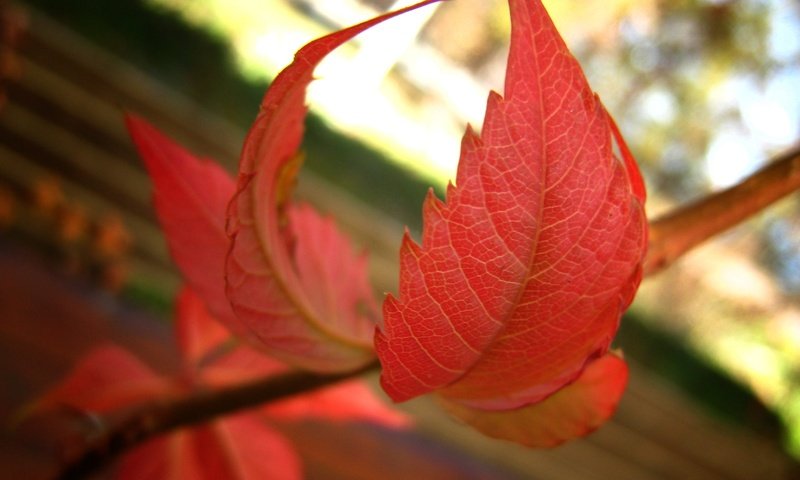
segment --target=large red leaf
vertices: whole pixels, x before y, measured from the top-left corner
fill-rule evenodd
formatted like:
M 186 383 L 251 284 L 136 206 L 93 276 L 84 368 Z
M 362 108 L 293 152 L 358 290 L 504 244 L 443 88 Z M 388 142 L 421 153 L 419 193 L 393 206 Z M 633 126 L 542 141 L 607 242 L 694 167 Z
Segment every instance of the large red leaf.
M 424 206 L 424 227 L 421 247 L 405 236 L 401 249 L 400 298 L 388 297 L 384 304 L 384 323 L 375 335 L 376 347 L 383 366 L 382 384 L 391 397 L 400 401 L 434 390 L 449 401 L 474 409 L 501 410 L 518 408 L 541 401 L 576 379 L 587 366 L 604 355 L 641 277 L 641 265 L 646 243 L 646 224 L 643 210 L 644 188 L 635 165 L 611 121 L 538 0 L 510 0 L 512 31 L 504 97 L 491 93 L 481 134 L 468 130 L 464 137 L 455 186 L 449 186 L 445 203 L 429 194 Z
M 377 316 L 370 308 L 372 301 L 368 288 L 362 288 L 363 262 L 354 256 L 341 236 L 314 212 L 307 210 L 286 214 L 286 200 L 298 168 L 297 150 L 301 139 L 306 108 L 304 104 L 306 86 L 310 83 L 315 66 L 331 51 L 357 34 L 391 17 L 433 2 L 429 0 L 321 38 L 307 45 L 297 52 L 294 62 L 278 75 L 264 97 L 260 111 L 246 139 L 241 158 L 237 194 L 231 205 L 228 227 L 233 243 L 227 263 L 227 292 L 236 313 L 249 330 L 257 335 L 268 352 L 290 364 L 315 371 L 344 371 L 363 365 L 374 357 L 371 338 Z M 314 236 L 314 244 L 308 243 L 307 236 Z M 318 255 L 309 260 L 304 255 Z

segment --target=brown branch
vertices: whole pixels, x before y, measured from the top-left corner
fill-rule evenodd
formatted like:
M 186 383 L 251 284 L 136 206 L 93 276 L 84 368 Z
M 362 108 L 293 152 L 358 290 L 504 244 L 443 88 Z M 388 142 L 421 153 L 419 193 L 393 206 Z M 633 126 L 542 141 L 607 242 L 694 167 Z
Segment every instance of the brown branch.
M 171 430 L 204 422 L 219 416 L 307 392 L 360 376 L 365 373 L 380 368 L 377 360 L 351 372 L 324 375 L 296 371 L 218 390 L 204 391 L 184 397 L 172 400 L 146 404 L 139 408 L 90 444 L 77 456 L 66 463 L 56 475 L 56 479 L 83 479 L 107 465 L 117 456 L 130 448 L 155 436 Z
M 653 275 L 669 266 L 678 258 L 707 239 L 736 225 L 778 200 L 800 188 L 800 144 L 774 159 L 774 160 L 738 184 L 681 207 L 650 222 L 649 227 L 649 247 L 644 266 L 645 276 Z
M 186 397 L 143 406 L 88 446 L 81 454 L 65 465 L 56 478 L 63 479 L 83 478 L 107 464 L 120 453 L 154 436 L 175 429 L 207 421 L 217 416 L 320 388 L 379 368 L 379 363 L 375 361 L 353 372 L 330 375 L 321 375 L 304 372 L 294 372 L 220 390 L 200 392 Z M 710 237 L 737 224 L 800 187 L 800 144 L 736 186 L 682 207 L 650 223 L 650 246 L 645 262 L 645 276 L 651 275 L 665 268 L 684 253 Z

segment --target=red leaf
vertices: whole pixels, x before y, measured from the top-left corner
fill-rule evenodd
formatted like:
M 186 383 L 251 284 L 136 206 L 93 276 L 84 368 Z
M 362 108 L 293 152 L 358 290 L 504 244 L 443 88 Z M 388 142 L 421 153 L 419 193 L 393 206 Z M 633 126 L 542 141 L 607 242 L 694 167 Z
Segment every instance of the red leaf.
M 126 117 L 126 125 L 154 184 L 153 199 L 159 221 L 165 234 L 171 255 L 187 282 L 203 299 L 214 317 L 225 324 L 240 336 L 247 336 L 247 330 L 240 325 L 225 294 L 224 279 L 225 260 L 230 244 L 225 231 L 226 208 L 235 191 L 235 184 L 230 175 L 214 162 L 197 158 L 169 139 L 144 120 L 129 113 Z
M 488 436 L 509 440 L 531 447 L 547 448 L 556 446 L 568 440 L 587 435 L 596 429 L 612 415 L 624 391 L 628 376 L 628 370 L 624 360 L 612 353 L 607 353 L 605 356 L 589 364 L 579 377 L 573 382 L 542 401 L 518 409 L 494 411 L 473 409 L 457 402 L 450 402 L 442 398 L 442 404 L 449 412 Z
M 124 457 L 117 472 L 119 480 L 163 479 L 168 480 L 208 480 L 229 479 L 248 480 L 265 479 L 290 480 L 303 478 L 300 460 L 290 444 L 282 435 L 266 425 L 252 414 L 241 414 L 203 426 L 183 430 L 151 440 Z
M 231 334 L 218 322 L 210 314 L 204 301 L 195 293 L 190 288 L 184 287 L 177 297 L 175 319 L 175 334 L 178 345 L 185 363 L 190 367 L 198 366 L 205 357 L 214 352 L 224 344 L 231 340 Z
M 325 420 L 342 422 L 347 421 L 364 421 L 392 428 L 403 428 L 411 425 L 411 418 L 397 410 L 390 407 L 383 401 L 360 379 L 344 382 L 313 392 L 266 405 L 264 410 L 272 417 L 282 420 L 300 420 L 314 418 Z
M 579 66 L 566 47 L 539 1 L 511 0 L 512 34 L 504 97 L 491 93 L 481 136 L 468 129 L 464 138 L 455 187 L 448 187 L 446 203 L 429 194 L 424 206 L 424 229 L 421 247 L 406 235 L 401 250 L 400 299 L 389 296 L 384 303 L 384 324 L 376 334 L 376 349 L 383 365 L 382 384 L 392 398 L 401 401 L 434 390 L 450 401 L 475 409 L 504 410 L 538 403 L 577 378 L 588 365 L 607 351 L 623 310 L 627 307 L 639 281 L 646 240 L 642 180 L 620 137 L 615 134 L 609 116 L 589 87 Z M 614 141 L 624 157 L 614 155 Z
M 234 309 L 243 323 L 257 335 L 268 352 L 293 365 L 318 371 L 344 371 L 363 365 L 374 356 L 371 337 L 377 315 L 362 309 L 372 304 L 370 291 L 361 288 L 349 293 L 341 279 L 356 280 L 359 286 L 364 275 L 363 261 L 354 257 L 342 236 L 309 209 L 286 213 L 285 203 L 298 166 L 297 150 L 301 139 L 306 108 L 304 104 L 305 91 L 316 65 L 331 51 L 357 34 L 391 17 L 432 2 L 430 0 L 320 38 L 297 51 L 294 62 L 278 75 L 264 97 L 260 111 L 246 139 L 241 159 L 237 195 L 231 205 L 228 229 L 234 242 L 227 263 L 227 292 Z M 325 249 L 324 256 L 308 260 L 303 255 L 321 248 Z M 323 243 L 307 244 L 301 235 L 314 235 Z M 332 279 L 337 281 L 333 285 L 324 283 Z
M 114 345 L 107 345 L 93 350 L 74 366 L 68 377 L 52 389 L 37 402 L 33 409 L 46 409 L 64 406 L 80 410 L 100 412 L 107 412 L 144 402 L 175 392 L 170 383 L 157 376 L 145 365 L 127 351 Z

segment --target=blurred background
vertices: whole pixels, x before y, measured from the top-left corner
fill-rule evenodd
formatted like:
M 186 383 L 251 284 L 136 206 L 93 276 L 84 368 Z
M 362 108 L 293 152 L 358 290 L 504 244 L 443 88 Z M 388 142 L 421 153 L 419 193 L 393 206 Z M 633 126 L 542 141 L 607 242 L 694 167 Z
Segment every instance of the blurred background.
M 212 0 L 84 1 L 29 0 L 4 5 L 0 126 L 0 246 L 30 245 L 70 278 L 88 280 L 115 299 L 163 316 L 178 284 L 148 203 L 149 184 L 131 150 L 119 117 L 122 108 L 139 112 L 196 152 L 215 158 L 233 172 L 242 136 L 253 118 L 266 85 L 302 45 L 323 34 L 413 2 L 381 0 Z M 788 0 L 554 0 L 544 1 L 561 33 L 584 68 L 590 82 L 620 126 L 645 175 L 648 188 L 648 215 L 652 218 L 676 206 L 731 185 L 800 141 L 800 4 Z M 500 0 L 455 0 L 434 5 L 376 27 L 332 54 L 319 69 L 309 94 L 311 110 L 304 147 L 308 160 L 298 193 L 336 217 L 371 253 L 377 292 L 395 290 L 396 253 L 403 224 L 418 232 L 421 201 L 429 184 L 440 192 L 455 172 L 460 139 L 467 123 L 480 127 L 488 89 L 502 91 L 509 32 L 507 5 Z M 800 197 L 793 195 L 742 225 L 701 246 L 665 272 L 645 281 L 616 342 L 649 376 L 689 401 L 697 416 L 727 427 L 701 422 L 694 427 L 719 433 L 730 426 L 778 442 L 782 450 L 800 459 Z M 636 394 L 662 396 L 677 416 L 687 405 L 647 382 Z

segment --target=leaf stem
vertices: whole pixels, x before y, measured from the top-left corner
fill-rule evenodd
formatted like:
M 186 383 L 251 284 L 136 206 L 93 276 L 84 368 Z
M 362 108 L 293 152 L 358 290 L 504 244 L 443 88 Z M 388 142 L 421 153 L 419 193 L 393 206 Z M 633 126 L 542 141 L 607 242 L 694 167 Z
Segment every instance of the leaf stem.
M 736 185 L 680 207 L 654 220 L 649 222 L 649 244 L 648 251 L 644 264 L 644 276 L 650 276 L 669 266 L 678 258 L 707 239 L 736 225 L 778 200 L 800 188 L 800 143 L 775 159 Z
M 181 398 L 143 405 L 91 443 L 77 456 L 66 463 L 55 478 L 64 480 L 83 478 L 103 467 L 124 451 L 161 433 L 207 421 L 219 416 L 320 388 L 379 369 L 379 361 L 374 361 L 352 372 L 324 375 L 305 372 L 292 372 L 218 390 L 200 392 Z M 645 276 L 653 275 L 672 264 L 679 257 L 708 238 L 739 223 L 800 187 L 800 144 L 777 158 L 772 162 L 737 185 L 681 207 L 650 222 L 650 242 L 644 268 Z
M 331 385 L 338 382 L 357 377 L 379 368 L 379 361 L 373 361 L 354 371 L 332 374 L 318 374 L 302 371 L 295 371 L 217 390 L 200 391 L 184 397 L 146 404 L 142 406 L 87 445 L 79 455 L 66 462 L 54 478 L 62 480 L 83 479 L 107 465 L 121 453 L 157 435 L 176 429 L 201 423 L 222 415 L 253 407 Z

